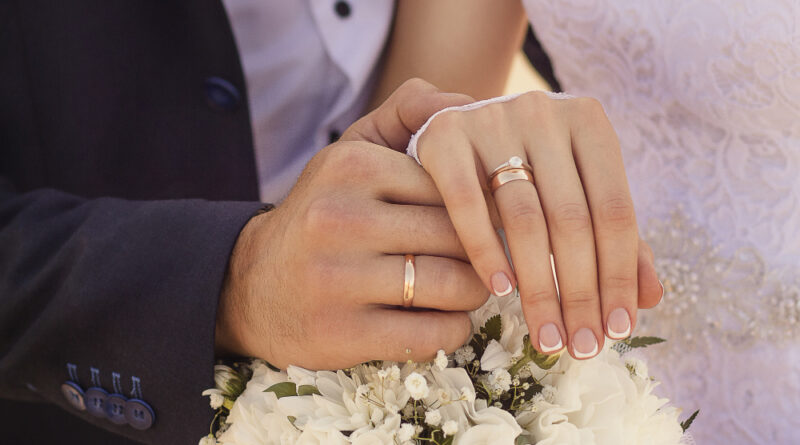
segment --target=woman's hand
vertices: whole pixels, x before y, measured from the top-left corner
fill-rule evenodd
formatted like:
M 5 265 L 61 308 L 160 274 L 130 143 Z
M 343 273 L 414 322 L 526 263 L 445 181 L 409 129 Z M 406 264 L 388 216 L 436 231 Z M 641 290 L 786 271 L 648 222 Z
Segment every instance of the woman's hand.
M 486 286 L 498 295 L 507 295 L 518 284 L 532 344 L 544 353 L 552 353 L 566 346 L 574 358 L 590 358 L 602 349 L 604 334 L 613 339 L 627 338 L 635 324 L 637 307 L 647 308 L 657 304 L 663 291 L 656 276 L 650 250 L 639 238 L 635 213 L 627 182 L 617 136 L 598 101 L 587 98 L 554 99 L 544 92 L 529 92 L 507 102 L 490 104 L 470 111 L 450 111 L 438 114 L 417 141 L 417 151 L 421 164 L 433 178 L 468 257 Z M 515 180 L 499 186 L 490 195 L 487 180 L 489 173 L 516 156 L 532 167 L 533 181 Z M 513 272 L 492 221 L 495 213 L 499 214 L 507 239 L 514 267 Z M 558 280 L 558 292 L 551 267 L 551 251 Z

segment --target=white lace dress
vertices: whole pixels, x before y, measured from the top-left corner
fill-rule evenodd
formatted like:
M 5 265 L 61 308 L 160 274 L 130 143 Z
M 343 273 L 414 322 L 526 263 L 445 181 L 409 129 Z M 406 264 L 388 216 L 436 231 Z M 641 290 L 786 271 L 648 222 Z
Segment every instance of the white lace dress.
M 620 137 L 643 236 L 656 252 L 656 265 L 668 292 L 658 310 L 640 312 L 639 332 L 666 337 L 670 342 L 647 352 L 652 373 L 664 381 L 662 391 L 688 412 L 700 407 L 701 413 L 691 431 L 699 444 L 800 444 L 800 0 L 524 0 L 536 33 L 553 61 L 555 72 L 566 92 L 600 98 Z

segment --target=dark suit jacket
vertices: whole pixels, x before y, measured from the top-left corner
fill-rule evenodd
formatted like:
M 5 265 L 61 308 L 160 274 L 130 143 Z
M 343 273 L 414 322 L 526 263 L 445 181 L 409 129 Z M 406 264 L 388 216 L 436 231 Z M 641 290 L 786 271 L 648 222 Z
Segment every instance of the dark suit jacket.
M 0 398 L 0 443 L 125 443 L 120 437 L 104 434 L 98 427 L 138 441 L 171 444 L 195 443 L 207 431 L 213 414 L 201 392 L 213 385 L 215 311 L 230 252 L 242 225 L 260 208 L 243 74 L 226 13 L 219 0 L 76 0 L 70 1 L 0 0 Z M 121 393 L 130 398 L 135 376 L 140 382 L 142 399 L 152 406 L 157 420 L 149 430 L 141 431 L 75 410 L 59 389 L 69 378 L 68 364 L 75 365 L 75 382 L 84 389 L 98 385 L 113 393 L 112 374 L 118 374 Z M 99 382 L 91 383 L 93 367 Z

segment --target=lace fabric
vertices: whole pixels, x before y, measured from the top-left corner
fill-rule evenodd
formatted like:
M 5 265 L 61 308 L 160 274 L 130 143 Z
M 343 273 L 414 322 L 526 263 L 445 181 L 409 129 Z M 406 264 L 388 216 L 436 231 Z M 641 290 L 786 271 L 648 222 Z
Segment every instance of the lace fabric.
M 667 345 L 652 348 L 647 356 L 655 375 L 664 381 L 663 393 L 687 410 L 703 410 L 691 430 L 698 444 L 800 443 L 800 240 L 800 0 L 647 0 L 632 2 L 621 0 L 524 0 L 526 10 L 566 92 L 599 98 L 619 135 L 642 232 L 655 251 L 659 272 L 667 289 L 665 300 L 657 309 L 640 313 L 640 332 L 669 338 Z

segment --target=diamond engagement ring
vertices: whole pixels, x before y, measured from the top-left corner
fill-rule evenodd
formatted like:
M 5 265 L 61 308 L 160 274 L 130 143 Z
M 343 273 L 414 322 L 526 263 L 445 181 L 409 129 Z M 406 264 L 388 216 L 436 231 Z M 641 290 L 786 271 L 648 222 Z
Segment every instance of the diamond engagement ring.
M 493 193 L 501 186 L 509 182 L 517 180 L 524 180 L 533 183 L 532 167 L 517 156 L 513 156 L 506 162 L 502 164 L 492 171 L 488 178 L 490 186 L 491 193 Z

